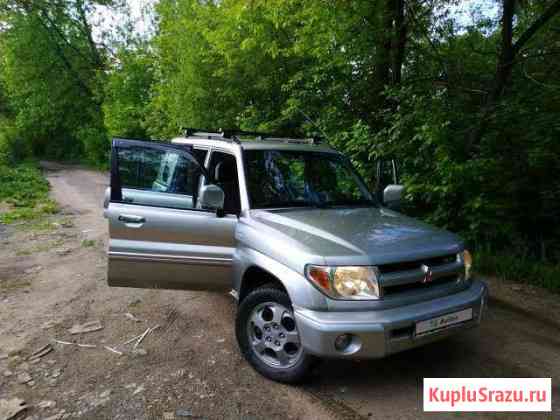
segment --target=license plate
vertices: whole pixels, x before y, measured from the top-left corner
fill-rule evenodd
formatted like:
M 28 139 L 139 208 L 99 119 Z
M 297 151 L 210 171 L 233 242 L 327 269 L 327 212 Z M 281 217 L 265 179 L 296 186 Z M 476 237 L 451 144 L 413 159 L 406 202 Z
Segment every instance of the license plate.
M 437 330 L 459 323 L 467 321 L 472 319 L 472 307 L 464 310 L 448 314 L 438 317 L 416 323 L 416 335 L 420 335 Z

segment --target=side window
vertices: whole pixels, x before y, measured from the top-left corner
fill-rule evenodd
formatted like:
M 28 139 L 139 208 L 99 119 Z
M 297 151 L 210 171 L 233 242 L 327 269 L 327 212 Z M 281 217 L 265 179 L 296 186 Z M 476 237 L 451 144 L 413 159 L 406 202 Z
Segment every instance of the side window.
M 238 179 L 237 164 L 235 156 L 222 152 L 214 151 L 211 156 L 209 166 L 209 173 L 213 180 L 211 181 L 222 188 L 225 194 L 224 207 L 224 212 L 227 214 L 239 214 L 240 210 L 240 196 Z
M 118 148 L 118 168 L 122 194 L 122 200 L 127 203 L 133 204 L 185 209 L 196 209 L 198 182 L 202 173 L 200 166 L 193 157 L 180 151 L 146 147 L 134 147 Z
M 192 153 L 192 154 L 200 164 L 201 166 L 205 166 L 204 165 L 208 151 L 205 149 L 194 149 Z

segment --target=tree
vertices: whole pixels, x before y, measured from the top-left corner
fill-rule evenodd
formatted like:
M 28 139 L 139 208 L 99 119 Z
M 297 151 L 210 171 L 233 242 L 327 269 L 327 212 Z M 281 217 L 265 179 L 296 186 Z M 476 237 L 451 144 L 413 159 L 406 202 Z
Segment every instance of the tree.
M 35 153 L 66 157 L 77 156 L 85 153 L 91 160 L 98 161 L 104 160 L 107 147 L 100 108 L 103 98 L 102 79 L 106 64 L 104 52 L 94 43 L 87 15 L 96 3 L 84 0 L 66 1 L 5 0 L 0 3 L 0 18 L 4 28 L 0 40 L 4 52 L 2 70 L 8 98 L 15 113 L 15 125 L 18 131 L 17 136 L 27 140 Z
M 487 95 L 481 114 L 480 124 L 473 130 L 469 140 L 467 142 L 467 149 L 472 152 L 472 148 L 480 143 L 481 138 L 486 130 L 488 125 L 488 121 L 497 103 L 502 96 L 510 80 L 512 72 L 517 60 L 518 55 L 537 33 L 545 27 L 554 17 L 560 13 L 560 0 L 550 1 L 546 8 L 518 37 L 517 41 L 513 42 L 514 30 L 514 26 L 513 22 L 516 10 L 517 0 L 502 0 L 501 37 L 501 41 L 494 79 L 493 87 L 489 95 Z
M 110 136 L 114 136 L 138 138 L 149 138 L 147 120 L 148 116 L 152 85 L 154 81 L 154 58 L 146 45 L 140 45 L 133 49 L 122 49 L 115 55 L 118 62 L 109 72 L 105 86 L 105 99 L 103 107 L 105 124 Z

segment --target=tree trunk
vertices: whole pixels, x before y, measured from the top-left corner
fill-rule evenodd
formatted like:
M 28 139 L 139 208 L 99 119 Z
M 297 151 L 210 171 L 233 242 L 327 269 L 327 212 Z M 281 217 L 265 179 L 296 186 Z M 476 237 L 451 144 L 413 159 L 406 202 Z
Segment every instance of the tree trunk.
M 97 69 L 102 70 L 104 67 L 102 58 L 92 36 L 92 29 L 89 24 L 87 20 L 86 11 L 86 7 L 84 1 L 81 1 L 76 4 L 80 22 L 82 27 L 81 29 L 88 42 L 90 53 L 91 59 Z
M 503 13 L 501 23 L 501 46 L 496 69 L 495 83 L 490 102 L 492 104 L 502 95 L 510 76 L 513 68 L 515 55 L 513 48 L 513 20 L 515 9 L 515 0 L 503 0 Z
M 395 19 L 395 34 L 393 40 L 393 46 L 392 51 L 393 55 L 392 64 L 392 84 L 397 85 L 401 83 L 402 79 L 402 66 L 404 61 L 407 36 L 407 26 L 405 20 L 405 16 L 404 12 L 405 8 L 405 0 L 395 0 L 394 4 L 395 10 L 394 9 Z
M 376 78 L 377 88 L 381 92 L 390 82 L 391 52 L 392 42 L 393 24 L 394 10 L 393 5 L 395 0 L 385 0 L 383 6 L 382 23 L 382 30 L 379 35 L 379 40 L 376 53 L 377 58 L 376 69 Z
M 405 54 L 405 49 L 407 38 L 407 26 L 405 20 L 405 0 L 383 0 L 382 6 L 383 10 L 381 18 L 381 29 L 378 35 L 378 40 L 376 48 L 376 55 L 374 88 L 378 97 L 377 105 L 385 103 L 385 99 L 382 93 L 386 86 L 392 86 L 400 84 L 402 80 L 402 70 Z
M 482 108 L 480 122 L 478 126 L 471 132 L 467 140 L 465 148 L 468 156 L 472 156 L 474 147 L 479 144 L 488 127 L 490 118 L 497 104 L 504 93 L 508 84 L 515 64 L 516 56 L 524 45 L 544 26 L 557 14 L 560 13 L 560 0 L 555 0 L 547 9 L 519 38 L 517 42 L 513 45 L 513 22 L 516 0 L 502 0 L 503 8 L 503 12 L 501 22 L 501 45 L 497 63 L 493 89 L 487 98 Z

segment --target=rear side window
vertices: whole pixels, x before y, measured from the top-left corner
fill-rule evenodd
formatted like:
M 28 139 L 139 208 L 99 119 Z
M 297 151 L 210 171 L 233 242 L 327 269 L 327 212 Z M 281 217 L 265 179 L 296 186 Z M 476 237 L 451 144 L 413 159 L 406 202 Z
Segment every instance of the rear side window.
M 179 151 L 155 149 L 144 147 L 131 147 L 118 150 L 118 168 L 123 197 L 123 201 L 133 204 L 156 206 L 187 209 L 196 207 L 198 183 L 202 173 L 198 162 L 191 156 Z
M 193 157 L 194 156 L 201 166 L 204 166 L 206 158 L 208 151 L 205 149 L 194 149 L 192 153 Z

